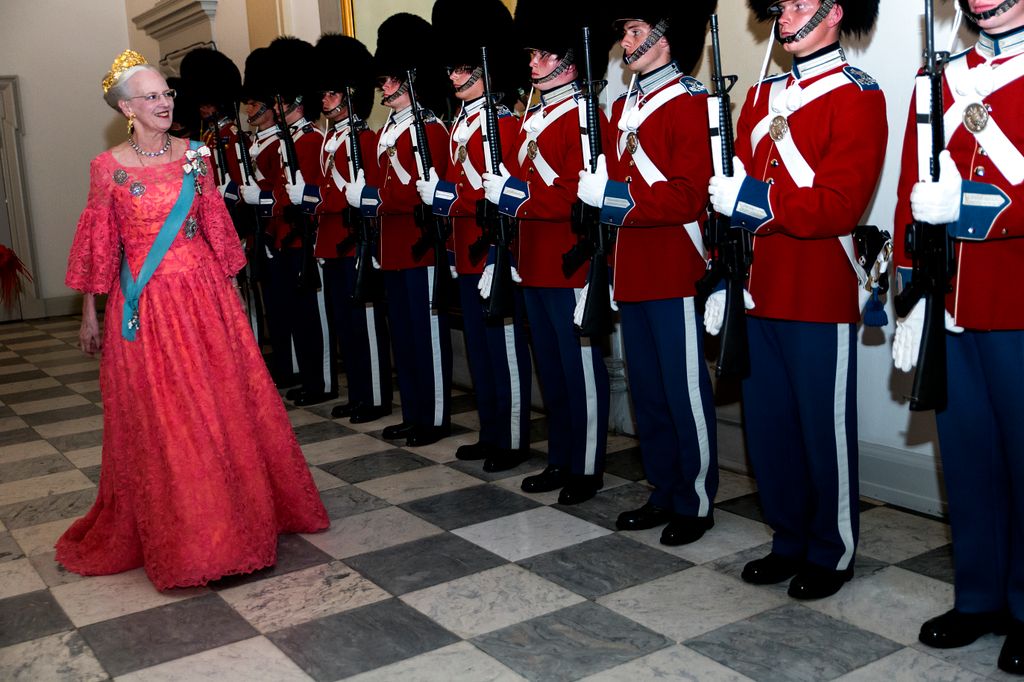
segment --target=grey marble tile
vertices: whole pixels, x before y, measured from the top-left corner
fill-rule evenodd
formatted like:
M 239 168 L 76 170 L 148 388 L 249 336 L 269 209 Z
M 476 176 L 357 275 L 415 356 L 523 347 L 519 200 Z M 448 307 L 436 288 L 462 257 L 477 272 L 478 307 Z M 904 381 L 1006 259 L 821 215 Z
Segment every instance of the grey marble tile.
M 74 391 L 62 385 L 5 395 L 4 394 L 3 399 L 6 404 L 13 405 L 40 400 L 50 399 L 70 396 L 75 395 Z M 8 377 L 1 377 L 5 380 Z
M 98 486 L 99 482 L 101 469 L 100 465 L 92 465 L 94 466 L 84 467 L 79 470 L 90 480 Z
M 686 646 L 756 680 L 806 680 L 810 682 L 835 677 L 847 673 L 895 652 L 902 647 L 892 641 L 798 605 L 786 605 L 720 628 L 685 642 Z
M 474 394 L 465 394 L 457 396 L 453 396 L 450 401 L 450 413 L 454 415 L 466 412 L 475 411 L 477 408 L 476 398 Z
M 293 662 L 264 637 L 256 637 L 226 645 L 140 670 L 118 677 L 116 682 L 311 682 L 310 678 Z
M 370 580 L 395 595 L 399 595 L 425 588 L 481 571 L 506 563 L 504 559 L 461 538 L 445 533 L 376 551 L 347 558 L 345 562 Z
M 457 460 L 451 461 L 447 465 L 452 468 L 488 482 L 501 480 L 544 468 L 547 463 L 547 454 L 531 448 L 529 458 L 515 468 L 499 472 L 485 472 L 482 468 L 482 461 L 463 461 Z
M 980 682 L 986 678 L 982 675 L 971 672 L 911 648 L 906 648 L 837 679 L 843 682 L 876 682 L 880 680 L 890 680 L 902 682 Z
M 630 620 L 590 602 L 586 602 L 476 637 L 472 641 L 477 647 L 528 679 L 552 681 L 572 680 L 621 664 L 671 645 L 668 639 Z
M 8 682 L 34 682 L 54 680 L 72 680 L 76 682 L 102 682 L 110 679 L 78 632 L 68 631 L 17 644 L 0 651 L 0 678 Z
M 341 519 L 390 506 L 387 502 L 370 494 L 355 486 L 347 485 L 321 492 L 320 496 L 330 519 Z
M 449 682 L 463 680 L 474 682 L 526 682 L 523 678 L 481 651 L 468 642 L 464 641 L 411 658 L 348 678 L 346 682 L 392 682 L 399 679 L 405 682 Z
M 8 417 L 15 416 L 14 412 L 9 406 L 3 405 L 5 406 L 0 406 L 0 418 L 4 418 Z
M 22 418 L 26 423 L 33 427 L 45 424 L 50 424 L 56 422 L 103 414 L 102 410 L 94 404 L 90 403 L 88 404 L 23 415 Z
M 1004 636 L 989 634 L 980 638 L 973 643 L 964 647 L 952 649 L 937 649 L 926 646 L 918 642 L 913 644 L 912 648 L 916 650 L 962 669 L 967 670 L 992 680 L 1008 681 L 1021 679 L 1017 676 L 1012 676 L 999 670 L 997 666 L 997 660 L 1003 644 L 1005 640 Z
M 44 456 L 21 460 L 0 465 L 0 483 L 6 483 L 69 470 L 75 467 L 62 455 L 53 454 Z
M 83 356 L 82 351 L 75 349 L 61 350 L 57 349 L 53 350 L 47 350 L 49 351 L 29 356 L 25 356 L 28 361 L 41 368 L 55 367 L 72 364 L 77 364 L 82 362 Z
M 95 369 L 89 369 L 82 371 L 64 374 L 59 374 L 54 377 L 63 384 L 66 385 L 95 380 L 99 379 L 100 375 L 99 368 Z M 51 368 L 50 372 L 56 372 L 57 368 Z
M 8 431 L 0 431 L 0 447 L 21 444 L 39 439 L 39 435 L 30 427 L 13 429 Z
M 271 633 L 268 638 L 313 678 L 321 681 L 336 680 L 413 657 L 458 642 L 457 637 L 412 608 L 395 599 L 385 601 L 336 614 Z
M 758 493 L 755 492 L 750 494 L 737 497 L 716 503 L 717 508 L 763 523 L 764 521 Z
M 342 480 L 351 483 L 357 483 L 381 477 L 410 471 L 434 465 L 433 461 L 402 449 L 393 449 L 385 451 L 374 453 L 321 465 L 320 468 Z
M 97 488 L 91 487 L 85 489 L 34 499 L 26 502 L 0 507 L 0 519 L 8 529 L 14 530 L 61 519 L 71 518 L 83 515 L 92 505 L 95 500 Z
M 619 533 L 598 538 L 558 550 L 521 560 L 518 564 L 533 572 L 582 596 L 592 599 L 689 568 L 692 563 L 634 541 Z
M 44 582 L 49 587 L 54 587 L 80 581 L 85 577 L 69 571 L 56 561 L 55 556 L 55 551 L 51 551 L 30 556 L 29 559 L 37 572 Z
M 530 425 L 530 442 L 533 443 L 546 440 L 548 439 L 548 424 L 546 418 L 539 418 L 537 419 L 532 419 Z
M 0 648 L 73 629 L 72 623 L 48 590 L 39 590 L 0 600 Z
M 0 532 L 0 562 L 4 562 L 13 561 L 25 557 L 24 553 L 19 545 L 9 532 Z
M 537 507 L 542 505 L 522 496 L 492 485 L 479 485 L 412 501 L 398 506 L 446 530 L 457 528 L 498 518 Z
M 215 594 L 209 594 L 85 626 L 79 630 L 104 667 L 111 675 L 116 676 L 252 637 L 259 634 L 250 624 Z
M 32 380 L 46 378 L 48 375 L 37 369 L 14 373 L 4 376 L 4 383 L 12 383 Z
M 954 580 L 953 551 L 952 544 L 947 544 L 906 560 L 902 561 L 895 565 L 910 571 L 952 584 Z
M 650 488 L 640 483 L 633 482 L 613 488 L 601 490 L 594 498 L 580 504 L 567 506 L 561 505 L 553 505 L 559 510 L 610 530 L 616 530 L 615 522 L 618 516 L 622 512 L 639 508 L 648 501 L 650 494 Z
M 295 428 L 294 430 L 299 443 L 304 444 L 317 442 L 355 433 L 356 432 L 333 421 L 326 421 L 305 425 Z
M 632 447 L 606 454 L 605 472 L 633 481 L 645 480 L 646 476 L 643 465 L 640 447 Z
M 100 391 L 91 391 L 79 394 L 91 402 L 98 405 L 102 403 L 102 395 Z
M 292 572 L 331 562 L 333 558 L 313 545 L 300 535 L 296 534 L 279 535 L 276 561 L 273 566 L 247 574 L 227 576 L 209 584 L 214 590 L 224 589 L 283 575 Z
M 52 437 L 47 439 L 59 452 L 68 452 L 81 449 L 98 446 L 102 444 L 102 429 L 78 433 Z

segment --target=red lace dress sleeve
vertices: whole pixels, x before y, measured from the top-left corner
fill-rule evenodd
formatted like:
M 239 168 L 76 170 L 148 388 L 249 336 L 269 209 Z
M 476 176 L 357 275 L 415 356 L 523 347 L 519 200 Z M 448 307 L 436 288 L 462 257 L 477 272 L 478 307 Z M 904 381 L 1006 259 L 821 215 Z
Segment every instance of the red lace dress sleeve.
M 65 282 L 68 287 L 85 293 L 102 294 L 110 292 L 117 279 L 121 255 L 119 231 L 113 203 L 113 177 L 110 165 L 104 163 L 105 153 L 92 160 L 90 168 L 90 188 L 86 207 L 80 216 L 69 256 Z
M 216 261 L 226 277 L 233 276 L 244 267 L 246 260 L 238 235 L 223 199 L 217 189 L 212 173 L 207 173 L 201 180 L 202 194 L 196 197 L 198 205 L 201 230 L 212 250 Z

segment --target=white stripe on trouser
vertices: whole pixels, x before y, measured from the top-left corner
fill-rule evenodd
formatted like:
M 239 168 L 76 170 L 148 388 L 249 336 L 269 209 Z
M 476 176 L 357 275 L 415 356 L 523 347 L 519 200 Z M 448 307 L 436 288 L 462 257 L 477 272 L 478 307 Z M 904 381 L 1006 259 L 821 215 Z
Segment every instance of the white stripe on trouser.
M 437 313 L 430 308 L 430 303 L 433 299 L 434 266 L 427 266 L 427 272 L 428 294 L 427 303 L 430 319 L 430 325 L 434 396 L 434 413 L 433 426 L 443 426 L 444 408 L 439 324 Z
M 373 304 L 365 304 L 365 312 L 368 348 L 370 360 L 370 378 L 373 402 L 374 407 L 382 406 L 382 391 L 380 377 L 380 365 L 375 324 L 375 310 Z
M 848 370 L 850 349 L 848 324 L 837 324 L 837 352 L 834 400 L 834 417 L 838 479 L 837 504 L 837 523 L 839 535 L 845 547 L 845 551 L 836 566 L 836 570 L 845 570 L 851 562 L 855 550 L 851 518 L 851 501 L 849 495 L 849 476 L 846 419 Z
M 509 372 L 510 386 L 510 419 L 509 423 L 510 433 L 510 449 L 519 449 L 521 445 L 521 428 L 522 410 L 519 369 L 516 349 L 514 324 L 505 324 L 503 328 L 507 368 Z
M 322 365 L 324 384 L 324 392 L 328 393 L 336 390 L 332 380 L 333 376 L 331 361 L 331 342 L 323 287 L 317 290 L 316 296 L 318 309 L 320 320 L 320 326 L 322 338 L 322 346 L 323 352 Z M 318 274 L 321 282 L 325 281 L 322 262 L 318 259 L 317 264 Z
M 294 374 L 299 374 L 299 366 L 298 362 L 294 336 L 290 334 L 289 339 L 291 353 L 292 365 L 292 370 Z
M 586 401 L 586 442 L 584 454 L 584 475 L 593 475 L 596 471 L 597 434 L 598 414 L 598 403 L 593 363 L 593 348 L 589 341 L 581 337 L 581 361 L 584 380 Z M 578 304 L 581 297 L 582 289 L 576 288 L 574 292 L 575 299 Z
M 706 480 L 710 462 L 710 452 L 709 437 L 700 390 L 700 371 L 706 371 L 703 359 L 698 357 L 694 297 L 683 298 L 686 353 L 685 367 L 689 400 L 697 437 L 700 461 L 700 467 L 694 483 L 694 488 L 699 500 L 698 516 L 703 517 L 707 516 L 710 510 L 710 502 L 706 488 Z

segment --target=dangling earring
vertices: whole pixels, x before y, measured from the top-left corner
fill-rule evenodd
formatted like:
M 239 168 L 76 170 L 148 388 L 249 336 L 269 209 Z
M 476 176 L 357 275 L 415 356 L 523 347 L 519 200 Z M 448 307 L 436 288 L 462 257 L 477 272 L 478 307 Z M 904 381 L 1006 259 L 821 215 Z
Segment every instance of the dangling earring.
M 134 133 L 134 123 L 136 117 L 134 113 L 130 113 L 127 120 L 127 130 L 129 138 L 133 137 Z

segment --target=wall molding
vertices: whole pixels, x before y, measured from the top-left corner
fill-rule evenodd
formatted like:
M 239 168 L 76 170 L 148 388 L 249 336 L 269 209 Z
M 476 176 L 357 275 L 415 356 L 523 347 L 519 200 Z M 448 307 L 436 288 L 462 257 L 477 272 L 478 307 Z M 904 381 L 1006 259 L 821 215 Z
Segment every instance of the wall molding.
M 133 18 L 134 25 L 156 40 L 161 41 L 193 25 L 211 22 L 215 15 L 218 0 L 163 0 L 151 9 Z

